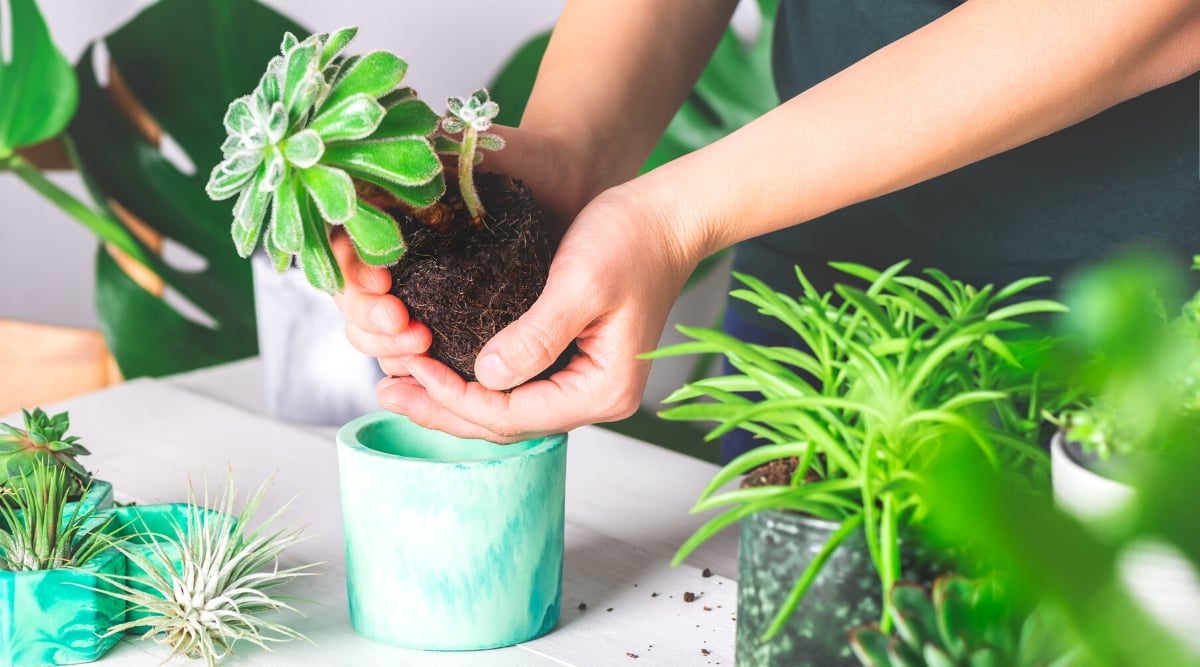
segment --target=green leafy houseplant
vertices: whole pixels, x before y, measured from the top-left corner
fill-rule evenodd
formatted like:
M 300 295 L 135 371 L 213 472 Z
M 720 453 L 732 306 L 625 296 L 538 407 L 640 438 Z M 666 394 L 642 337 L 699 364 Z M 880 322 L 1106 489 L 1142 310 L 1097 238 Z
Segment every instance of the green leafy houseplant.
M 1067 667 L 1083 664 L 1079 650 L 1062 650 L 1060 630 L 1046 609 L 1038 608 L 1017 615 L 1014 605 L 999 588 L 996 579 L 970 580 L 955 576 L 944 576 L 937 579 L 930 592 L 919 586 L 900 582 L 891 591 L 893 617 L 897 633 L 889 636 L 876 626 L 864 626 L 851 631 L 851 642 L 854 652 L 864 667 Z
M 715 438 L 737 427 L 747 429 L 768 443 L 735 459 L 719 472 L 703 492 L 693 511 L 733 506 L 704 524 L 677 552 L 677 564 L 714 533 L 745 517 L 767 510 L 789 510 L 832 522 L 838 528 L 797 578 L 786 600 L 780 600 L 763 638 L 770 638 L 781 630 L 830 556 L 852 535 L 861 531 L 884 592 L 891 589 L 900 575 L 902 527 L 920 523 L 931 510 L 923 488 L 926 467 L 947 443 L 966 443 L 980 451 L 996 468 L 1023 467 L 1044 476 L 1048 458 L 1036 444 L 1039 414 L 1046 396 L 1035 369 L 1020 360 L 1046 344 L 1042 338 L 1016 339 L 1028 326 L 1027 317 L 1064 310 L 1062 305 L 1049 300 L 1011 301 L 1045 279 L 1029 278 L 1001 288 L 974 288 L 930 269 L 925 276 L 903 275 L 904 261 L 881 271 L 858 265 L 834 264 L 839 270 L 866 283 L 865 289 L 844 284 L 820 294 L 798 269 L 801 293 L 795 297 L 777 293 L 753 277 L 736 276 L 747 288 L 732 293 L 795 332 L 806 350 L 746 344 L 718 331 L 681 328 L 693 341 L 657 351 L 649 357 L 716 352 L 726 356 L 739 373 L 691 382 L 667 399 L 682 404 L 661 413 L 666 419 L 717 421 L 708 438 Z M 797 462 L 789 484 L 719 492 L 725 484 L 769 462 L 791 458 Z M 881 625 L 889 629 L 893 617 L 885 595 Z
M 108 542 L 101 537 L 102 527 L 91 525 L 95 517 L 96 508 L 67 507 L 71 493 L 72 477 L 63 468 L 39 462 L 21 475 L 20 489 L 12 494 L 13 508 L 0 502 L 0 516 L 8 528 L 0 534 L 0 569 L 10 571 L 33 571 L 82 566 L 108 547 Z
M 317 34 L 300 41 L 288 33 L 253 93 L 234 100 L 225 116 L 224 160 L 212 170 L 206 191 L 215 200 L 235 197 L 233 235 L 239 254 L 248 257 L 260 240 L 278 272 L 297 261 L 311 284 L 331 294 L 342 289 L 343 281 L 329 242 L 335 225 L 344 228 L 360 257 L 369 265 L 391 267 L 393 291 L 434 334 L 430 354 L 472 380 L 474 360 L 485 342 L 530 307 L 545 285 L 550 255 L 549 241 L 528 188 L 509 177 L 473 172 L 482 151 L 503 148 L 500 138 L 485 132 L 500 109 L 482 88 L 466 99 L 450 98 L 448 115 L 442 120 L 409 89 L 398 87 L 407 69 L 403 60 L 382 51 L 345 59 L 338 56 L 356 33 L 352 27 L 329 34 Z M 448 189 L 437 150 L 458 154 L 457 186 Z M 439 127 L 461 139 L 435 134 Z
M 113 587 L 109 594 L 127 604 L 138 617 L 108 629 L 111 637 L 132 629 L 169 647 L 172 657 L 181 656 L 204 660 L 209 667 L 232 653 L 237 642 L 245 641 L 267 649 L 266 644 L 304 638 L 299 632 L 278 621 L 260 617 L 264 612 L 295 609 L 271 590 L 310 573 L 311 565 L 280 568 L 279 559 L 285 551 L 304 539 L 301 529 L 272 527 L 287 509 L 287 504 L 257 526 L 250 523 L 270 488 L 267 482 L 246 497 L 240 513 L 235 512 L 236 493 L 230 478 L 212 511 L 199 504 L 191 487 L 183 524 L 168 516 L 173 535 L 146 534 L 147 539 L 133 538 L 116 546 L 129 561 L 129 575 L 108 577 L 105 581 Z

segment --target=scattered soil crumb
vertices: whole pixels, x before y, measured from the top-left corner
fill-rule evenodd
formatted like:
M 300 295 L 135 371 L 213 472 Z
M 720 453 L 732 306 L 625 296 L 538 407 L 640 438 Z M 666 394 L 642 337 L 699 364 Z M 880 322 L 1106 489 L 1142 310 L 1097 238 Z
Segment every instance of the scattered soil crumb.
M 684 601 L 689 603 L 695 601 L 697 597 L 693 592 L 684 592 L 683 597 Z
M 611 612 L 615 609 L 611 607 L 606 609 L 607 612 Z
M 651 597 L 653 598 L 658 596 L 659 594 L 656 592 L 652 592 Z
M 586 611 L 587 607 L 586 603 L 581 602 L 578 606 L 578 610 L 581 611 Z
M 640 655 L 630 652 L 626 652 L 626 655 L 631 658 L 637 659 Z
M 705 648 L 701 648 L 700 651 L 703 656 L 707 656 L 711 654 L 711 651 Z
M 712 577 L 713 573 L 710 568 L 705 567 L 707 568 L 704 568 L 701 574 L 702 577 L 707 578 Z
M 713 608 L 709 606 L 705 606 L 703 607 L 704 611 L 712 611 L 713 609 Z
M 633 587 L 637 588 L 639 584 L 635 583 L 634 582 Z

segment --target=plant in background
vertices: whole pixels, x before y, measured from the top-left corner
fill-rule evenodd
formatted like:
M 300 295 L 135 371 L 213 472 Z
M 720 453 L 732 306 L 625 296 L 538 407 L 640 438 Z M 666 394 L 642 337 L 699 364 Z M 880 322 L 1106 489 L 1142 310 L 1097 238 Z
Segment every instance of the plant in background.
M 78 505 L 68 513 L 64 511 L 71 495 L 71 477 L 67 469 L 38 461 L 29 471 L 22 473 L 19 489 L 10 496 L 10 504 L 0 502 L 0 518 L 8 530 L 0 530 L 0 569 L 14 572 L 47 570 L 82 566 L 109 546 L 111 541 L 102 537 L 103 524 L 94 516 L 96 510 Z
M 1011 600 L 1007 599 L 995 579 L 971 580 L 956 576 L 942 576 L 935 582 L 930 593 L 921 586 L 900 582 L 891 590 L 892 612 L 897 634 L 889 635 L 876 626 L 861 627 L 851 631 L 851 646 L 864 667 L 1067 667 L 1084 664 L 1079 649 L 1063 650 L 1062 629 L 1043 607 L 1018 615 Z
M 62 470 L 66 492 L 71 499 L 79 498 L 91 480 L 91 474 L 77 461 L 75 457 L 90 454 L 88 450 L 78 443 L 79 437 L 66 435 L 69 425 L 69 414 L 65 412 L 52 416 L 47 415 L 41 408 L 35 408 L 32 412 L 22 409 L 24 430 L 8 424 L 0 424 L 0 498 L 14 494 L 31 479 L 38 479 L 34 474 L 41 465 Z
M 1025 279 L 998 290 L 989 285 L 978 289 L 931 270 L 923 277 L 902 274 L 906 261 L 882 272 L 855 264 L 833 264 L 835 268 L 867 282 L 865 289 L 839 284 L 832 293 L 820 293 L 797 268 L 802 291 L 796 298 L 775 292 L 756 278 L 736 276 L 747 288 L 732 293 L 796 332 L 806 349 L 777 348 L 745 343 L 718 331 L 680 327 L 693 340 L 646 356 L 723 353 L 740 373 L 690 382 L 666 400 L 687 403 L 662 412 L 666 419 L 715 421 L 718 425 L 707 435 L 711 440 L 735 428 L 747 429 L 768 443 L 735 459 L 722 469 L 703 492 L 693 511 L 733 506 L 703 525 L 677 552 L 676 564 L 714 533 L 757 511 L 786 510 L 805 513 L 840 525 L 779 606 L 765 639 L 779 632 L 828 558 L 852 533 L 862 530 L 884 591 L 891 590 L 900 574 L 900 526 L 921 522 L 930 510 L 922 485 L 926 467 L 946 444 L 966 442 L 981 452 L 993 467 L 1024 467 L 1044 476 L 1048 457 L 1037 445 L 1038 418 L 1047 394 L 1038 374 L 1020 359 L 1045 345 L 1045 338 L 1019 342 L 1015 335 L 1028 327 L 1023 317 L 1064 310 L 1060 304 L 1046 300 L 1007 303 L 1044 279 Z M 718 492 L 722 486 L 764 464 L 792 457 L 797 462 L 789 484 Z M 884 629 L 893 622 L 886 594 L 881 602 Z
M 479 149 L 495 151 L 503 149 L 505 141 L 497 135 L 487 133 L 499 111 L 499 105 L 491 99 L 487 90 L 482 88 L 473 92 L 467 99 L 453 97 L 447 98 L 447 112 L 440 122 L 444 131 L 451 134 L 463 134 L 460 142 L 447 137 L 438 137 L 435 144 L 439 153 L 447 153 L 459 156 L 457 162 L 459 186 L 463 199 L 473 219 L 478 224 L 485 212 L 476 190 L 474 180 L 474 165 L 483 160 Z
M 266 644 L 304 638 L 300 633 L 281 623 L 259 617 L 261 613 L 279 610 L 295 610 L 283 599 L 272 595 L 270 590 L 307 574 L 312 565 L 281 568 L 278 560 L 287 549 L 304 539 L 301 529 L 270 527 L 287 510 L 287 504 L 254 528 L 250 522 L 269 490 L 269 481 L 247 496 L 240 514 L 233 511 L 236 495 L 231 476 L 212 512 L 199 504 L 190 486 L 185 525 L 173 525 L 174 536 L 155 535 L 146 541 L 153 559 L 134 549 L 117 546 L 141 573 L 106 579 L 118 589 L 113 595 L 127 602 L 131 609 L 150 614 L 109 629 L 110 635 L 131 630 L 144 631 L 141 638 L 151 638 L 172 648 L 171 657 L 182 656 L 204 660 L 210 667 L 231 653 L 240 640 L 266 648 Z M 132 585 L 136 583 L 148 587 L 148 591 Z
M 224 158 L 212 171 L 206 191 L 216 201 L 236 196 L 232 233 L 239 255 L 248 258 L 260 240 L 278 271 L 286 269 L 296 257 L 311 284 L 331 293 L 341 290 L 343 280 L 329 245 L 328 225 L 343 225 L 364 261 L 380 267 L 395 263 L 406 249 L 398 228 L 388 215 L 358 198 L 353 177 L 371 183 L 414 207 L 428 206 L 442 194 L 441 165 L 427 136 L 437 127 L 437 116 L 409 90 L 398 87 L 408 68 L 404 60 L 384 51 L 343 59 L 336 57 L 356 35 L 356 28 L 346 28 L 330 34 L 315 34 L 300 42 L 288 32 L 281 43 L 282 54 L 273 58 L 255 91 L 232 102 L 223 121 L 229 136 L 222 147 Z M 271 217 L 263 230 L 269 208 Z
M 1174 448 L 1192 446 L 1200 436 L 1200 292 L 1184 301 L 1184 279 L 1172 267 L 1172 263 L 1156 257 L 1135 255 L 1118 258 L 1083 275 L 1068 285 L 1064 299 L 1073 307 L 1065 322 L 1079 362 L 1072 379 L 1086 398 L 1053 419 L 1065 431 L 1066 439 L 1099 458 L 1160 455 Z

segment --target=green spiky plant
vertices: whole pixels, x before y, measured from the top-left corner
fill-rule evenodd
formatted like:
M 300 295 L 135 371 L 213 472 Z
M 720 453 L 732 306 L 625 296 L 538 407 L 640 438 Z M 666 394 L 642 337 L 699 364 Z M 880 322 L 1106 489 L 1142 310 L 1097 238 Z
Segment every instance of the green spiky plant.
M 355 36 L 357 28 L 345 28 L 330 34 L 315 34 L 301 41 L 288 32 L 283 39 L 280 56 L 273 57 L 254 92 L 232 101 L 223 122 L 229 135 L 222 148 L 224 159 L 213 169 L 205 191 L 216 201 L 236 197 L 232 235 L 239 254 L 248 258 L 260 240 L 277 271 L 285 270 L 295 259 L 312 285 L 331 293 L 341 290 L 343 279 L 328 242 L 331 225 L 343 225 L 365 263 L 377 266 L 395 264 L 406 248 L 394 219 L 357 196 L 355 178 L 385 190 L 399 200 L 417 208 L 431 205 L 445 190 L 441 165 L 429 137 L 438 127 L 439 117 L 409 89 L 398 87 L 408 68 L 404 60 L 384 51 L 340 59 L 339 54 Z
M 450 134 L 463 134 L 459 141 L 441 135 L 434 141 L 438 152 L 457 155 L 458 182 L 463 199 L 474 221 L 481 221 L 485 211 L 475 188 L 474 177 L 474 166 L 483 160 L 481 150 L 497 151 L 504 148 L 504 140 L 496 134 L 487 133 L 499 111 L 499 105 L 491 99 L 487 89 L 476 89 L 468 98 L 451 97 L 447 99 L 447 112 L 441 121 L 442 130 Z
M 64 412 L 51 416 L 39 407 L 31 412 L 22 408 L 24 429 L 7 424 L 0 424 L 0 498 L 12 495 L 26 483 L 40 464 L 63 470 L 67 494 L 73 499 L 79 498 L 91 480 L 91 474 L 77 461 L 76 457 L 91 453 L 79 443 L 79 437 L 66 435 L 70 425 L 68 412 Z
M 864 667 L 1070 667 L 1084 664 L 1080 650 L 1065 650 L 1060 628 L 1042 607 L 1025 614 L 1016 613 L 1013 606 L 998 589 L 995 580 L 970 580 L 955 576 L 945 576 L 938 579 L 928 593 L 923 587 L 901 582 L 891 590 L 892 614 L 897 632 L 893 637 L 876 626 L 859 627 L 851 632 L 851 648 Z
M 37 461 L 29 471 L 22 473 L 19 489 L 10 496 L 10 503 L 0 503 L 0 522 L 8 528 L 0 531 L 0 569 L 14 572 L 45 570 L 82 566 L 109 546 L 112 542 L 102 536 L 103 523 L 97 524 L 95 510 L 78 504 L 68 513 L 64 511 L 70 499 L 72 477 L 65 468 Z
M 291 505 L 287 504 L 254 528 L 250 522 L 270 489 L 269 481 L 246 496 L 241 513 L 235 513 L 236 494 L 231 476 L 212 511 L 206 509 L 208 498 L 199 504 L 190 483 L 185 525 L 172 525 L 174 536 L 153 535 L 148 541 L 150 557 L 125 545 L 117 546 L 140 572 L 107 580 L 118 590 L 111 594 L 125 601 L 131 608 L 149 615 L 110 628 L 110 635 L 133 629 L 171 648 L 170 658 L 181 656 L 204 660 L 210 667 L 231 653 L 237 643 L 244 641 L 267 649 L 267 644 L 305 638 L 301 633 L 281 623 L 259 617 L 261 613 L 279 610 L 297 611 L 283 598 L 273 595 L 273 589 L 310 574 L 311 565 L 280 568 L 279 559 L 286 550 L 305 539 L 301 529 L 271 527 Z
M 1048 396 L 1039 376 L 1019 359 L 1049 345 L 1044 338 L 1014 339 L 1030 326 L 1026 317 L 1065 309 L 1060 303 L 1047 300 L 1013 301 L 1044 278 L 1023 279 L 1002 288 L 969 286 L 932 269 L 919 276 L 902 274 L 906 261 L 880 271 L 852 263 L 831 266 L 866 283 L 865 289 L 839 283 L 832 292 L 820 293 L 797 268 L 801 291 L 796 297 L 779 293 L 751 276 L 735 275 L 747 288 L 731 293 L 796 333 L 806 350 L 748 344 L 719 331 L 679 327 L 692 341 L 662 349 L 646 357 L 712 353 L 725 355 L 739 373 L 690 382 L 665 400 L 669 403 L 687 402 L 660 413 L 665 419 L 717 422 L 707 437 L 712 440 L 736 428 L 747 429 L 766 443 L 727 464 L 702 492 L 693 512 L 730 507 L 697 530 L 681 547 L 673 561 L 679 563 L 707 538 L 751 513 L 768 510 L 799 511 L 840 525 L 798 578 L 787 599 L 782 600 L 763 640 L 778 634 L 832 553 L 856 531 L 863 531 L 884 592 L 890 590 L 900 575 L 900 527 L 920 522 L 930 509 L 923 487 L 925 469 L 944 445 L 965 442 L 981 450 L 994 467 L 1027 467 L 1044 479 L 1049 459 L 1038 445 L 1039 414 Z M 790 484 L 719 492 L 724 485 L 768 462 L 792 457 L 798 462 Z M 887 629 L 892 622 L 888 597 L 883 594 L 881 624 Z

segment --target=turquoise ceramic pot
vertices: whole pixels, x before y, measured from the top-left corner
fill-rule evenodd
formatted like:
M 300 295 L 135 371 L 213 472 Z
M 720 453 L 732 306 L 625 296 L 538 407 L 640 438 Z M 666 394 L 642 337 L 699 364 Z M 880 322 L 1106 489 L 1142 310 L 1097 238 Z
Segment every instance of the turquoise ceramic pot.
M 0 572 L 0 664 L 16 667 L 77 664 L 97 660 L 120 639 L 120 635 L 105 635 L 108 628 L 124 621 L 125 603 L 100 591 L 115 591 L 115 587 L 100 578 L 101 574 L 120 577 L 126 574 L 125 559 L 116 549 L 108 549 L 81 567 L 29 572 Z
M 337 435 L 351 623 L 357 631 L 376 640 L 410 648 L 438 650 L 476 650 L 512 645 L 541 635 L 556 625 L 560 610 L 563 547 L 566 435 L 560 435 L 501 446 L 479 440 L 466 440 L 418 427 L 402 416 L 380 411 L 349 422 Z

